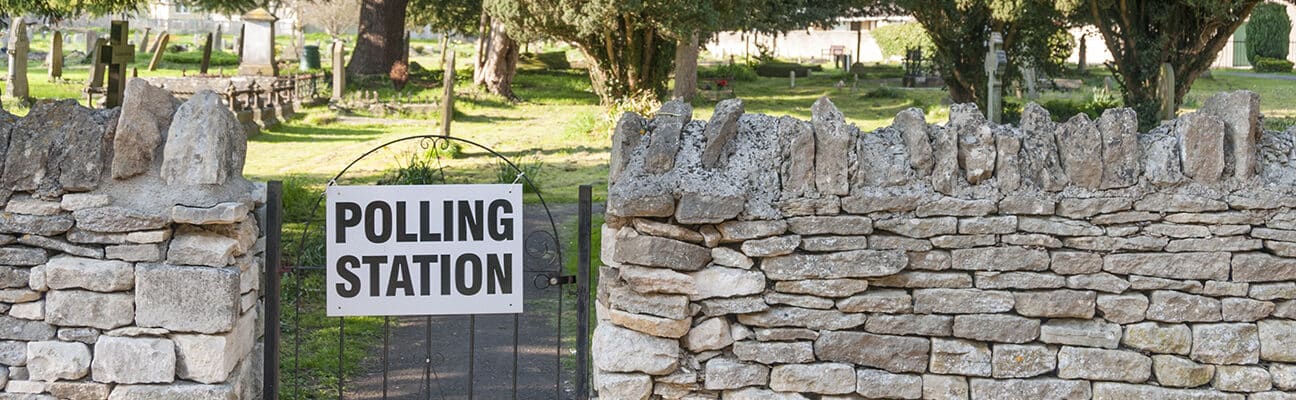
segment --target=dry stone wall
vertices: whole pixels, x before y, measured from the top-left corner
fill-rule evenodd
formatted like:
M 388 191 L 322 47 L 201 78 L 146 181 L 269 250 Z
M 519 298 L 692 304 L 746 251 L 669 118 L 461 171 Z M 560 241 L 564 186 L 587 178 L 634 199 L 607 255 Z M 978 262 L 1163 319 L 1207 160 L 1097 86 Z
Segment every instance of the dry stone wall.
M 1039 105 L 1027 105 L 1019 127 L 988 123 L 973 105 L 953 105 L 947 124 L 929 124 L 917 108 L 901 112 L 891 127 L 861 133 L 825 98 L 813 104 L 811 121 L 744 113 L 741 100 L 722 101 L 710 121 L 694 121 L 689 105 L 670 101 L 651 119 L 625 113 L 614 134 L 594 345 L 595 386 L 604 399 L 1128 399 L 1269 400 L 1296 399 L 1296 168 L 1296 131 L 1262 131 L 1258 97 L 1246 91 L 1212 97 L 1200 110 L 1139 134 L 1133 110 L 1113 108 L 1095 120 L 1079 116 L 1057 123 Z
M 165 91 L 136 78 L 127 84 L 124 107 L 106 110 L 87 109 L 70 100 L 37 102 L 23 119 L 0 112 L 0 267 L 0 400 L 253 399 L 261 396 L 261 282 L 264 242 L 258 214 L 264 210 L 264 188 L 242 178 L 245 139 L 237 120 L 214 92 L 202 91 L 182 103 Z

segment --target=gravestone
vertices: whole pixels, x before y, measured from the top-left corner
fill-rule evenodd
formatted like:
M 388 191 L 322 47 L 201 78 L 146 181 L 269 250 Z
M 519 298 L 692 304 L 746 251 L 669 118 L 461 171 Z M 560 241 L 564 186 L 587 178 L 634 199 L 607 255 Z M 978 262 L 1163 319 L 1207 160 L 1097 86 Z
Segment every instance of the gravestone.
M 1160 70 L 1160 84 L 1158 88 L 1158 95 L 1161 99 L 1161 103 L 1159 111 L 1159 118 L 1163 120 L 1175 119 L 1175 93 L 1176 79 L 1173 65 L 1169 63 L 1163 63 Z
M 108 39 L 100 38 L 96 40 L 93 52 L 90 55 L 91 64 L 90 77 L 87 84 L 87 91 L 92 91 L 97 88 L 102 88 L 106 65 L 102 60 L 105 59 L 101 52 L 109 51 Z
M 213 38 L 212 44 L 212 48 L 217 51 L 223 51 L 222 42 L 223 26 L 218 24 Z
M 203 45 L 203 53 L 200 66 L 200 74 L 206 75 L 209 69 L 213 43 L 213 34 L 209 33 L 206 36 L 205 42 Z
M 1031 100 L 1039 99 L 1039 95 L 1037 85 L 1037 71 L 1033 66 L 1028 66 L 1022 69 L 1023 78 L 1027 91 L 1027 98 Z
M 8 63 L 8 90 L 7 95 L 14 98 L 23 99 L 29 96 L 27 77 L 27 58 L 29 47 L 29 39 L 27 34 L 25 20 L 21 17 L 16 17 L 11 20 L 9 37 L 7 45 Z
M 452 51 L 447 57 L 447 62 L 445 66 L 443 85 L 443 92 L 441 108 L 441 134 L 444 136 L 449 136 L 454 108 L 455 61 L 455 56 Z
M 243 16 L 244 24 L 244 31 L 239 72 L 240 75 L 259 75 L 272 76 L 277 75 L 274 53 L 274 23 L 276 18 L 263 8 L 257 8 Z
M 1006 53 L 1002 49 L 1003 41 L 1002 34 L 993 31 L 987 44 L 987 53 L 985 59 L 985 69 L 988 79 L 987 119 L 998 124 L 1001 120 L 1002 96 L 1001 90 L 1002 86 L 1001 78 L 1006 68 Z
M 98 32 L 93 30 L 87 29 L 85 32 L 85 54 L 89 55 L 95 51 L 98 41 L 99 37 Z
M 246 31 L 246 24 L 240 26 L 240 29 L 236 40 L 235 49 L 237 53 L 239 59 L 241 63 L 243 56 L 243 48 L 244 38 Z
M 61 31 L 54 31 L 52 36 L 49 57 L 49 66 L 48 70 L 49 78 L 54 79 L 61 79 L 64 60 L 63 53 L 63 37 Z
M 140 46 L 143 46 L 147 44 L 150 37 L 151 29 L 146 27 L 143 31 L 140 32 L 140 37 L 135 43 Z
M 794 70 L 789 72 L 790 88 L 795 88 L 796 86 L 796 71 Z
M 333 82 L 332 99 L 335 101 L 341 101 L 344 95 L 346 82 L 345 65 L 345 49 L 344 42 L 340 40 L 333 40 L 333 47 L 332 59 L 333 69 Z
M 160 35 L 152 57 L 148 66 L 148 71 L 155 71 L 162 58 L 162 56 L 169 42 L 170 34 L 164 33 Z
M 168 31 L 159 32 L 157 39 L 153 39 L 153 43 L 149 43 L 149 47 L 145 49 L 144 48 L 145 52 L 156 53 L 158 49 L 159 45 L 166 45 L 162 43 L 162 39 L 172 35 L 167 32 Z

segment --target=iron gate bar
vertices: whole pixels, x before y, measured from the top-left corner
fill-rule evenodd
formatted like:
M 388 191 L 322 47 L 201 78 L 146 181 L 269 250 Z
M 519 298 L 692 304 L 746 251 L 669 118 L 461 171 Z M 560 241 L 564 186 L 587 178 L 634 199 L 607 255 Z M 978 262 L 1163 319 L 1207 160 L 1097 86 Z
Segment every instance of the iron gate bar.
M 263 268 L 265 276 L 263 280 L 266 295 L 265 316 L 267 323 L 272 322 L 278 328 L 280 316 L 280 279 L 279 270 L 281 261 L 282 201 L 282 181 L 268 181 L 267 190 L 265 225 L 269 228 L 265 231 L 266 243 L 266 262 Z M 278 383 L 280 352 L 279 347 L 280 329 L 265 329 L 265 335 L 263 384 L 263 399 L 279 399 Z
M 548 240 L 554 244 L 552 260 L 557 262 L 557 274 L 561 281 L 558 285 L 572 283 L 571 277 L 562 275 L 562 248 L 558 233 L 557 225 L 541 192 L 531 179 L 514 162 L 498 152 L 479 143 L 466 139 L 445 135 L 429 135 L 409 136 L 388 141 L 365 152 L 350 162 L 328 181 L 328 186 L 335 185 L 339 179 L 360 161 L 376 152 L 396 143 L 414 140 L 420 140 L 419 146 L 426 149 L 439 143 L 453 141 L 466 143 L 484 151 L 502 161 L 517 173 L 515 183 L 521 181 L 531 188 L 545 211 L 549 224 L 549 232 L 539 230 L 532 233 L 552 236 Z M 295 313 L 293 322 L 296 338 L 294 345 L 295 354 L 301 355 L 301 342 L 300 337 L 302 301 L 304 288 L 301 274 L 296 270 L 323 270 L 327 267 L 295 267 L 289 270 L 294 273 L 297 295 L 295 299 Z M 557 315 L 558 331 L 555 356 L 555 395 L 561 399 L 562 373 L 561 363 L 562 353 L 562 329 L 563 293 L 560 285 L 558 291 L 558 310 Z M 345 350 L 345 317 L 339 317 L 338 356 L 338 379 L 337 384 L 338 400 L 344 399 L 346 377 L 342 372 Z M 474 399 L 475 377 L 475 316 L 469 314 L 470 328 L 469 386 L 468 384 L 469 399 Z M 513 386 L 513 398 L 517 399 L 519 317 L 514 315 L 514 362 L 512 374 Z M 300 395 L 301 378 L 300 357 L 294 357 L 293 389 L 295 397 Z M 308 220 L 299 240 L 296 253 L 300 256 L 303 252 L 311 230 L 312 220 Z M 429 341 L 425 370 L 432 373 L 430 341 L 431 329 L 431 316 L 427 316 Z M 316 215 L 325 198 L 326 193 L 320 193 L 311 209 L 310 216 Z M 578 292 L 584 292 L 588 298 L 588 273 L 577 282 L 585 289 L 578 288 Z M 588 311 L 583 309 L 578 311 L 578 322 L 584 319 L 588 325 Z M 276 392 L 279 372 L 277 362 L 273 370 L 275 376 L 271 380 L 267 373 L 267 379 L 275 382 Z M 386 395 L 387 355 L 384 355 L 384 399 Z M 389 335 L 389 323 L 385 320 L 384 353 L 387 351 L 387 335 Z M 588 377 L 583 374 L 578 380 L 587 381 Z M 277 267 L 274 281 L 279 280 Z M 577 352 L 583 352 L 578 347 Z M 279 398 L 277 394 L 273 398 Z
M 590 185 L 580 185 L 579 189 L 578 230 L 577 290 L 576 307 L 578 313 L 576 345 L 577 345 L 577 356 L 576 371 L 577 375 L 576 396 L 577 400 L 588 400 L 589 396 L 588 380 L 589 340 L 589 318 L 588 313 L 590 261 L 591 253 L 592 221 L 592 189 Z

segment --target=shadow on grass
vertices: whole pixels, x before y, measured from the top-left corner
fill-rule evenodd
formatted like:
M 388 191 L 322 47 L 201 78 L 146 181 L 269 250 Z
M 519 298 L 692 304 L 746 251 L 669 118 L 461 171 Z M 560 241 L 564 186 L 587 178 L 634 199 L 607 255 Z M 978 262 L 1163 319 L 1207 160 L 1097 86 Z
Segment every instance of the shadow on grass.
M 384 131 L 374 129 L 347 127 L 326 127 L 279 124 L 263 131 L 259 134 L 248 138 L 250 142 L 278 143 L 289 142 L 353 142 L 371 139 L 383 135 Z

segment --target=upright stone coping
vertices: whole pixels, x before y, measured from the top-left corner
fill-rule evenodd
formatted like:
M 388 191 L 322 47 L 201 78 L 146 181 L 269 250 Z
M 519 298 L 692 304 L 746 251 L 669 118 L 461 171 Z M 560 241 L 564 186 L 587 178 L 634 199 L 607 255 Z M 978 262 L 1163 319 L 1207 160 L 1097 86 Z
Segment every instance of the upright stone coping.
M 137 78 L 128 84 L 128 92 L 141 95 L 118 109 L 92 110 L 70 101 L 39 101 L 24 119 L 0 112 L 0 399 L 255 399 L 261 397 L 262 340 L 261 281 L 264 241 L 258 215 L 264 211 L 264 188 L 242 178 L 246 139 L 234 116 L 211 91 L 200 91 L 185 103 Z
M 711 121 L 695 121 L 687 104 L 670 101 L 655 118 L 624 114 L 615 131 L 597 310 L 595 388 L 605 397 L 621 399 L 835 399 L 858 398 L 937 399 L 1296 399 L 1296 135 L 1296 129 L 1263 132 L 1256 95 L 1244 91 L 1217 95 L 1200 110 L 1139 134 L 1132 109 L 1110 109 L 1094 120 L 1081 115 L 1058 122 L 1033 103 L 1024 108 L 1021 127 L 988 123 L 974 105 L 953 105 L 948 124 L 928 124 L 920 109 L 902 110 L 892 126 L 865 133 L 849 124 L 826 97 L 814 103 L 810 121 L 744 113 L 740 99 L 722 102 Z

